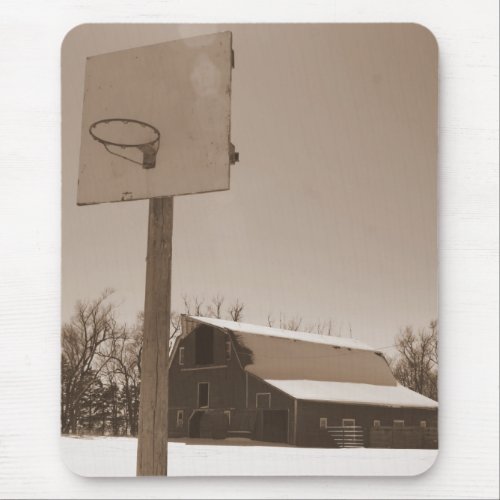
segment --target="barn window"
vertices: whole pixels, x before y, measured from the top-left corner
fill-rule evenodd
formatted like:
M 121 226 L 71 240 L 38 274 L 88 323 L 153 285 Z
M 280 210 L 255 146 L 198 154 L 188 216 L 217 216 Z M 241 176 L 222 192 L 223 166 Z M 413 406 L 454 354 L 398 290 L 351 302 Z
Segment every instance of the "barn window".
M 376 428 L 380 428 L 381 424 L 381 421 L 379 420 L 374 420 L 373 423 L 373 427 Z
M 177 427 L 183 427 L 184 423 L 184 411 L 182 410 L 178 410 L 177 412 L 176 423 Z
M 404 426 L 404 420 L 393 420 L 393 427 L 396 428 L 403 428 Z
M 256 396 L 256 408 L 267 409 L 271 408 L 271 394 L 269 393 L 257 393 Z
M 328 419 L 324 417 L 322 417 L 319 419 L 319 423 L 320 429 L 326 429 L 328 425 Z
M 213 330 L 209 327 L 205 326 L 201 326 L 196 330 L 195 337 L 195 363 L 198 365 L 205 365 L 212 364 L 214 361 Z
M 225 412 L 224 410 L 224 414 L 226 417 L 228 425 L 232 424 L 231 423 L 231 412 L 230 410 L 226 410 Z
M 180 347 L 179 350 L 179 355 L 178 359 L 179 365 L 184 365 L 184 347 Z
M 229 361 L 231 358 L 231 340 L 229 339 L 227 339 L 225 345 L 225 357 L 226 361 Z
M 198 383 L 198 407 L 201 408 L 208 408 L 209 406 L 209 383 L 207 382 L 202 382 Z
M 427 427 L 427 423 L 426 420 L 421 420 L 420 422 L 420 426 L 421 428 L 425 428 Z

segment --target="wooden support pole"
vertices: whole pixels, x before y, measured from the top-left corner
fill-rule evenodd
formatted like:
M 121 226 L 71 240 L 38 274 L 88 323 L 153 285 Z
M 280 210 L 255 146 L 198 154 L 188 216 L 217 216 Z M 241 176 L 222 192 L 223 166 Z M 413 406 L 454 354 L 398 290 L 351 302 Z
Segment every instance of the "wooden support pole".
M 144 322 L 143 347 L 141 359 L 141 379 L 137 460 L 137 476 L 153 475 L 158 476 L 167 474 L 168 414 L 168 348 L 170 327 L 172 235 L 173 229 L 173 197 L 150 198 L 148 233 Z

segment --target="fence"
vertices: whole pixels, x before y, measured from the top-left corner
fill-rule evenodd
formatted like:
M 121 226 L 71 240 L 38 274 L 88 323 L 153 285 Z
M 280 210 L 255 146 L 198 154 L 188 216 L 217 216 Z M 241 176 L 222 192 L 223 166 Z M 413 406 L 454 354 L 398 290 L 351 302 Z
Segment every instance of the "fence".
M 337 447 L 342 448 L 347 448 L 364 447 L 364 434 L 362 426 L 330 426 L 325 429 L 333 439 Z
M 395 427 L 370 427 L 369 434 L 369 447 L 378 448 L 418 448 L 435 449 L 438 447 L 437 432 L 437 427 L 431 427 L 426 428 L 422 427 L 403 427 L 399 428 Z

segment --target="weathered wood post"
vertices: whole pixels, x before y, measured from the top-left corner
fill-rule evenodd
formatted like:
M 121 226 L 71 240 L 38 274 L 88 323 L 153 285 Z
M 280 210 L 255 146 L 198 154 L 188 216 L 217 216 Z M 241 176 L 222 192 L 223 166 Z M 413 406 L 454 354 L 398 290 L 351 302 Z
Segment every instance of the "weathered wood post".
M 137 460 L 137 475 L 167 475 L 168 418 L 168 349 L 170 329 L 171 275 L 173 219 L 173 197 L 152 198 L 149 203 L 149 212 L 144 320 L 143 346 L 141 364 L 142 368 L 141 379 Z

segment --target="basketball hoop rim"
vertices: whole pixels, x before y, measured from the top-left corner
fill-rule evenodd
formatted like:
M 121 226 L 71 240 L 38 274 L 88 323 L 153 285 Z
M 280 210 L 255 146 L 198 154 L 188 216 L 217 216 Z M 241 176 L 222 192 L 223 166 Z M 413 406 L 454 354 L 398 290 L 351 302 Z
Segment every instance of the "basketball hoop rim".
M 134 119 L 124 118 L 114 118 L 110 119 L 105 119 L 99 120 L 90 125 L 89 132 L 93 139 L 105 145 L 111 145 L 119 147 L 134 147 L 138 148 L 149 145 L 153 145 L 160 141 L 160 133 L 158 129 L 152 125 L 145 122 Z M 100 124 L 104 123 L 107 124 L 113 122 L 124 122 L 128 123 L 130 122 L 138 124 L 144 126 L 153 130 L 157 137 L 152 141 L 142 143 L 128 144 L 111 142 L 101 138 L 96 135 L 93 131 L 94 128 Z

